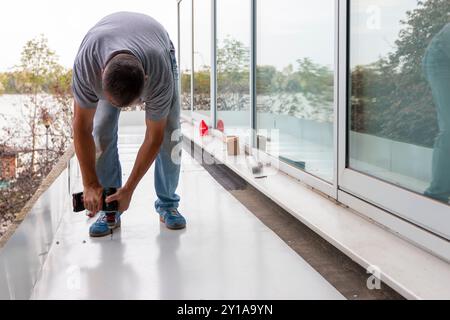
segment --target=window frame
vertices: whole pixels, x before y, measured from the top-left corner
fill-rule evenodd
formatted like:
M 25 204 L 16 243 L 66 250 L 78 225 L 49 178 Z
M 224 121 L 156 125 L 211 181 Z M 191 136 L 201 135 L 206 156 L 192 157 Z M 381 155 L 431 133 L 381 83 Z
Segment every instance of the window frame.
M 303 170 L 299 169 L 268 154 L 263 155 L 271 160 L 272 164 L 277 165 L 281 171 L 304 183 L 331 198 L 337 200 L 338 194 L 338 129 L 338 124 L 339 78 L 339 53 L 338 49 L 339 39 L 339 0 L 334 0 L 335 23 L 334 36 L 335 51 L 334 54 L 334 77 L 333 128 L 333 181 L 327 181 Z M 251 76 L 251 121 L 254 134 L 257 129 L 257 113 L 256 109 L 257 101 L 256 79 L 257 57 L 258 46 L 257 41 L 258 32 L 257 25 L 258 14 L 257 10 L 258 0 L 252 0 L 251 21 L 252 33 Z M 253 150 L 261 155 L 261 152 L 256 149 L 256 138 L 254 135 L 253 140 Z
M 341 20 L 340 29 L 340 38 L 339 49 L 341 58 L 339 66 L 340 70 L 339 88 L 339 149 L 338 154 L 339 174 L 338 178 L 339 184 L 339 190 L 347 193 L 358 199 L 365 201 L 383 210 L 388 214 L 407 221 L 440 237 L 447 241 L 450 240 L 450 209 L 448 205 L 439 202 L 425 197 L 407 189 L 357 171 L 348 166 L 349 148 L 349 110 L 351 73 L 350 68 L 350 53 L 351 39 L 350 20 L 351 16 L 350 7 L 350 0 L 341 2 L 339 16 Z
M 180 38 L 181 30 L 181 14 L 182 12 L 181 7 L 183 3 L 191 2 L 191 13 L 190 11 L 191 19 L 191 24 L 190 28 L 191 38 L 191 50 L 190 55 L 191 59 L 190 64 L 191 68 L 190 91 L 191 96 L 190 103 L 190 110 L 187 112 L 188 114 L 181 112 L 181 118 L 186 119 L 184 120 L 192 121 L 193 113 L 193 90 L 194 92 L 193 83 L 193 0 L 177 0 L 177 27 L 178 35 L 177 37 L 178 51 L 177 55 L 179 68 L 180 68 L 179 73 L 178 86 L 179 90 L 178 91 L 181 98 L 182 92 L 182 81 L 181 58 L 182 51 L 181 46 L 181 36 Z

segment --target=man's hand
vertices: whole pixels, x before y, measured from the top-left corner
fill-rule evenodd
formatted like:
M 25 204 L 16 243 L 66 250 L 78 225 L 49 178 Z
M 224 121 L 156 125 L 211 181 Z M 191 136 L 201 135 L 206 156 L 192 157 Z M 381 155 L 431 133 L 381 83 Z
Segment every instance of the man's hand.
M 73 123 L 74 137 L 74 144 L 77 157 L 78 158 L 82 175 L 84 188 L 83 200 L 85 208 L 93 215 L 97 214 L 102 209 L 103 201 L 103 189 L 98 180 L 96 173 L 95 165 L 96 161 L 95 156 L 96 150 L 92 134 L 93 126 L 93 121 L 95 113 L 95 109 L 90 109 L 82 108 L 74 101 L 74 119 Z
M 96 174 L 96 170 L 95 166 L 96 162 L 96 149 L 94 140 L 92 135 L 93 127 L 93 121 L 95 114 L 95 109 L 90 109 L 82 108 L 74 101 L 74 118 L 73 125 L 75 150 L 79 163 L 81 171 L 84 188 L 84 202 L 86 209 L 95 214 L 102 208 L 102 200 L 101 196 L 103 191 Z
M 123 213 L 124 212 L 128 210 L 132 198 L 133 192 L 127 189 L 123 188 L 122 189 L 118 189 L 118 190 L 115 194 L 108 197 L 105 200 L 108 204 L 114 201 L 118 201 L 119 205 L 119 212 Z
M 89 186 L 84 188 L 83 199 L 84 204 L 85 208 L 89 211 L 94 215 L 98 213 L 102 208 L 103 202 L 103 188 L 99 185 L 95 185 L 97 186 Z

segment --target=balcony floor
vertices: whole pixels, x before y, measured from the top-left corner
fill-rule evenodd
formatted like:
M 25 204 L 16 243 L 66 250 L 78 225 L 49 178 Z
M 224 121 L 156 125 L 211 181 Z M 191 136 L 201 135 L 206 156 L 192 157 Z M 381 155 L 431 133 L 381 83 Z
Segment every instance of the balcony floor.
M 50 251 L 32 295 L 33 299 L 257 299 L 344 299 L 342 295 L 296 253 L 217 182 L 194 160 L 185 153 L 183 157 L 182 173 L 179 189 L 182 201 L 180 210 L 188 219 L 188 228 L 183 231 L 169 231 L 160 222 L 153 208 L 155 198 L 152 169 L 144 178 L 134 196 L 131 209 L 122 217 L 122 228 L 111 237 L 100 239 L 89 239 L 88 228 L 93 221 L 81 214 L 66 213 L 56 235 L 55 242 Z M 144 127 L 121 127 L 119 147 L 125 176 L 129 175 L 143 133 Z

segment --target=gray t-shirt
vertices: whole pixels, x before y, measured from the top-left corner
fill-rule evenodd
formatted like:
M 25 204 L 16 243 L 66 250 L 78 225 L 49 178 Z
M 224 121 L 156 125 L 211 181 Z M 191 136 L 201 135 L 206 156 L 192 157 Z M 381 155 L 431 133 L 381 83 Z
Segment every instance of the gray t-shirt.
M 145 105 L 147 119 L 157 121 L 166 117 L 169 113 L 174 93 L 175 82 L 173 76 L 170 51 L 174 49 L 168 34 L 164 27 L 154 19 L 143 14 L 128 12 L 118 12 L 105 17 L 94 26 L 86 35 L 81 45 L 74 64 L 72 87 L 75 101 L 83 108 L 96 108 L 98 101 L 104 99 L 102 87 L 102 70 L 110 57 L 119 52 L 130 52 L 141 61 L 145 71 L 149 78 L 144 89 L 141 100 Z

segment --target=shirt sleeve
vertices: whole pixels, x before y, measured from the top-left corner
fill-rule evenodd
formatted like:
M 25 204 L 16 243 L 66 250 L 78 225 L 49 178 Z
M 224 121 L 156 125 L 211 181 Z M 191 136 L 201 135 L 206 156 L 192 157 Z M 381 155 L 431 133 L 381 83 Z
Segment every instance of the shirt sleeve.
M 82 108 L 91 109 L 95 109 L 99 100 L 97 96 L 92 89 L 91 85 L 88 82 L 87 78 L 88 78 L 86 74 L 80 71 L 80 68 L 79 64 L 75 64 L 73 69 L 72 84 L 72 90 L 74 98 L 78 105 Z
M 174 96 L 175 83 L 171 65 L 170 58 L 159 54 L 159 57 L 152 59 L 153 67 L 149 75 L 149 94 L 145 100 L 145 104 L 146 118 L 153 121 L 158 121 L 164 119 L 169 115 Z

